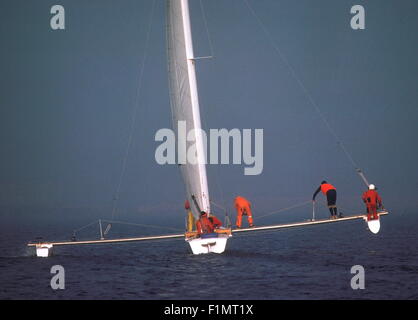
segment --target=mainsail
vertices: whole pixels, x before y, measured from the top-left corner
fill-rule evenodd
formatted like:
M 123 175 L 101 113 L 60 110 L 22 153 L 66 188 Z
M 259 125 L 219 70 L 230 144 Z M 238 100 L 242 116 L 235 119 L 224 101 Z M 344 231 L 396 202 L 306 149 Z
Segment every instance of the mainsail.
M 205 157 L 204 144 L 201 129 L 201 125 L 198 96 L 196 81 L 195 66 L 189 13 L 188 0 L 167 0 L 167 41 L 168 71 L 171 107 L 173 122 L 173 126 L 177 133 L 182 132 L 184 123 L 189 140 L 185 144 L 177 136 L 177 145 L 178 159 L 183 179 L 185 184 L 187 197 L 192 206 L 195 217 L 198 217 L 199 213 L 198 208 L 210 213 L 210 205 L 208 187 L 205 163 Z M 190 163 L 187 158 L 187 153 L 191 150 L 195 151 L 196 163 Z

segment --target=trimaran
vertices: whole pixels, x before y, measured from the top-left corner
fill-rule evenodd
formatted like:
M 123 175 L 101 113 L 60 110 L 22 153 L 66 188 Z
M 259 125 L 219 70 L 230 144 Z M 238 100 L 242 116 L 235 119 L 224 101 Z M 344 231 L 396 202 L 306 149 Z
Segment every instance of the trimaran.
M 190 211 L 196 220 L 200 217 L 200 211 L 211 213 L 211 204 L 207 180 L 206 169 L 203 158 L 204 154 L 204 147 L 200 129 L 201 125 L 198 94 L 195 70 L 195 58 L 193 50 L 191 27 L 189 12 L 188 0 L 167 0 L 167 35 L 168 73 L 173 124 L 175 128 L 179 121 L 185 121 L 189 130 L 194 129 L 197 164 L 186 163 L 180 167 L 186 191 L 186 198 L 192 205 Z M 252 232 L 266 230 L 278 230 L 286 228 L 299 227 L 363 219 L 368 223 L 369 230 L 374 233 L 378 233 L 380 226 L 379 220 L 367 221 L 365 213 L 341 218 L 335 220 L 331 219 L 316 220 L 315 218 L 302 222 L 262 226 L 240 229 L 232 229 L 230 225 L 224 228 L 216 229 L 214 233 L 199 235 L 189 227 L 186 233 L 115 239 L 104 239 L 100 221 L 101 238 L 96 240 L 48 242 L 32 242 L 27 245 L 36 248 L 36 255 L 40 257 L 47 257 L 51 255 L 54 246 L 113 243 L 156 240 L 165 239 L 184 238 L 189 244 L 193 254 L 216 253 L 221 253 L 225 251 L 227 240 L 235 233 Z M 388 211 L 380 211 L 378 216 L 388 214 Z M 178 152 L 186 152 L 187 148 Z

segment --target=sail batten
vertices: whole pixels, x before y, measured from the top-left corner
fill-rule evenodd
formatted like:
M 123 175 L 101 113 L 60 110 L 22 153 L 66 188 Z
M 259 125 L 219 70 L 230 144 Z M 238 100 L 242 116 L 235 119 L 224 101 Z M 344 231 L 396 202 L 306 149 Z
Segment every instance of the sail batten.
M 186 135 L 192 130 L 191 137 L 191 141 L 187 141 L 186 144 L 178 143 L 177 147 L 178 159 L 183 159 L 186 163 L 181 165 L 180 168 L 184 182 L 186 191 L 186 196 L 190 203 L 194 203 L 191 196 L 195 196 L 198 206 L 193 205 L 194 209 L 193 212 L 196 217 L 199 215 L 198 208 L 205 211 L 210 212 L 210 204 L 205 162 L 205 158 L 203 138 L 201 132 L 201 125 L 198 94 L 195 70 L 191 29 L 189 13 L 188 0 L 167 0 L 167 47 L 168 69 L 171 108 L 173 121 L 173 126 L 176 132 L 179 132 L 179 121 L 183 121 L 186 125 Z M 187 152 L 194 144 L 196 151 L 197 163 L 190 163 L 187 159 Z

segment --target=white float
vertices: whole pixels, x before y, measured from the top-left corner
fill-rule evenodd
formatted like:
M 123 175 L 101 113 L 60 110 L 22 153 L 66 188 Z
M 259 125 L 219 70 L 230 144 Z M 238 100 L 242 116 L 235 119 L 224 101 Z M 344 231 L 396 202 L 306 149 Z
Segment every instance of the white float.
M 53 245 L 48 243 L 44 243 L 46 244 L 37 244 L 36 247 L 36 253 L 37 257 L 48 257 L 52 255 L 52 251 Z
M 372 233 L 377 234 L 379 232 L 380 228 L 380 219 L 373 219 L 375 220 L 371 220 L 367 221 L 367 224 L 369 229 Z

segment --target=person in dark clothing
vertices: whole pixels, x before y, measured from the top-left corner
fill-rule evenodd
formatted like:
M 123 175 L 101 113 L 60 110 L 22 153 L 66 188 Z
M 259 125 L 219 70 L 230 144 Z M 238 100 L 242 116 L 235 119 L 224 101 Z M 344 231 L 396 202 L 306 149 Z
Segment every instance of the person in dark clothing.
M 318 188 L 313 195 L 312 201 L 315 202 L 316 195 L 321 191 L 327 198 L 327 203 L 329 210 L 331 214 L 331 219 L 337 219 L 337 209 L 336 205 L 337 195 L 336 188 L 332 185 L 328 183 L 326 182 L 328 181 L 322 181 L 320 186 Z

